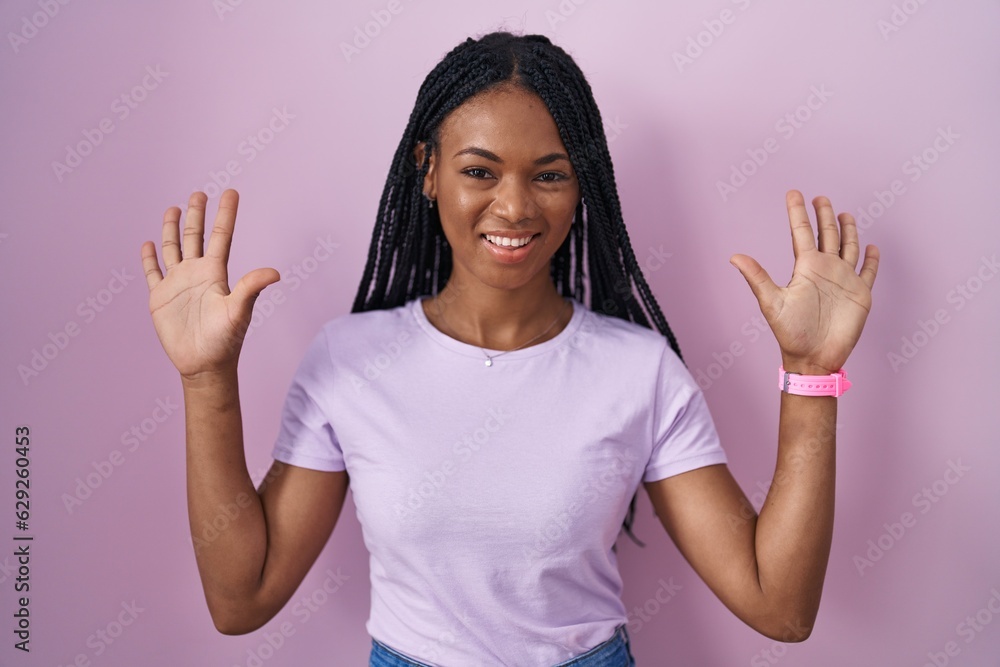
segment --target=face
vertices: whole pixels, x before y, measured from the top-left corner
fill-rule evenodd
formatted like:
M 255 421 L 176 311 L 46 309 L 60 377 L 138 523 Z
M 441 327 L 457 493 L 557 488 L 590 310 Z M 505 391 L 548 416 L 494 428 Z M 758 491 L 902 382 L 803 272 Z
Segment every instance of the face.
M 555 123 L 540 97 L 519 88 L 501 88 L 477 95 L 453 111 L 441 125 L 439 149 L 432 153 L 423 191 L 436 202 L 443 230 L 453 252 L 452 280 L 458 284 L 486 285 L 498 289 L 541 288 L 551 284 L 549 261 L 568 235 L 580 196 L 580 186 Z M 424 154 L 422 144 L 415 153 L 418 163 Z

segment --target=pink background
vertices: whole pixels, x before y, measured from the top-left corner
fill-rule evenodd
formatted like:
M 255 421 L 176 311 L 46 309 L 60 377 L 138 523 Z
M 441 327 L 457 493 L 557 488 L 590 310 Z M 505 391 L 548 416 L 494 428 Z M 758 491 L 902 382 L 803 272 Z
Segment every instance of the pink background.
M 327 547 L 289 605 L 261 631 L 233 638 L 216 633 L 206 609 L 190 540 L 185 498 L 183 410 L 158 423 L 152 420 L 158 400 L 181 406 L 180 384 L 152 329 L 139 253 L 143 240 L 159 241 L 162 211 L 205 188 L 212 216 L 219 198 L 211 177 L 233 160 L 242 201 L 230 266 L 231 282 L 257 266 L 279 269 L 285 300 L 265 313 L 269 291 L 258 300 L 257 324 L 242 354 L 241 389 L 249 470 L 258 481 L 266 468 L 288 382 L 309 340 L 326 320 L 349 311 L 361 273 L 386 172 L 423 77 L 458 41 L 501 27 L 545 34 L 572 53 L 589 79 L 604 117 L 632 243 L 693 373 L 704 372 L 706 393 L 737 479 L 758 508 L 774 469 L 779 395 L 773 385 L 779 352 L 768 329 L 755 335 L 758 304 L 728 257 L 750 253 L 783 285 L 793 265 L 783 193 L 790 188 L 830 197 L 837 211 L 873 210 L 861 243 L 876 243 L 883 254 L 871 317 L 847 366 L 856 385 L 839 404 L 837 520 L 823 601 L 814 635 L 803 644 L 781 645 L 749 629 L 719 602 L 676 551 L 641 493 L 637 530 L 647 549 L 619 540 L 626 607 L 647 609 L 632 643 L 639 665 L 925 665 L 996 665 L 1000 649 L 998 341 L 1000 278 L 991 260 L 1000 249 L 995 193 L 999 118 L 997 2 L 756 2 L 439 2 L 363 3 L 275 2 L 69 3 L 47 18 L 41 3 L 18 0 L 0 6 L 3 104 L 0 267 L 3 313 L 3 538 L 13 545 L 13 427 L 27 423 L 32 430 L 31 658 L 12 650 L 13 546 L 0 548 L 4 664 L 69 665 L 189 665 L 354 665 L 367 664 L 368 560 L 350 500 Z M 724 201 L 716 185 L 772 137 L 779 149 Z M 253 159 L 240 143 L 268 126 L 275 107 L 294 116 Z M 372 11 L 392 18 L 349 62 L 340 48 L 372 21 Z M 67 509 L 65 496 L 114 456 L 119 463 L 82 502 Z M 88 133 L 101 141 L 69 174 L 53 170 Z M 96 637 L 99 630 L 115 632 L 123 603 L 143 610 L 109 645 Z M 24 382 L 17 369 L 49 344 L 47 367 Z M 680 69 L 673 58 L 700 35 L 702 53 Z M 348 578 L 335 594 L 320 595 L 328 568 Z M 655 601 L 659 587 L 671 578 L 683 588 L 666 604 Z M 323 261 L 313 261 L 319 237 L 339 246 Z M 144 421 L 149 433 L 133 445 L 121 436 Z M 775 123 L 797 110 L 802 121 L 792 134 Z M 859 571 L 858 561 L 874 547 L 885 552 Z M 805 107 L 812 89 L 824 88 L 830 95 Z M 142 80 L 126 118 L 121 102 Z M 283 623 L 295 632 L 270 650 Z M 310 272 L 292 290 L 293 265 Z M 912 171 L 912 157 L 924 154 L 926 171 Z M 961 463 L 963 475 L 944 474 L 951 463 Z M 323 600 L 307 614 L 301 600 Z M 67 325 L 77 334 L 56 345 Z M 655 249 L 669 258 L 647 264 Z M 116 270 L 132 280 L 110 283 Z

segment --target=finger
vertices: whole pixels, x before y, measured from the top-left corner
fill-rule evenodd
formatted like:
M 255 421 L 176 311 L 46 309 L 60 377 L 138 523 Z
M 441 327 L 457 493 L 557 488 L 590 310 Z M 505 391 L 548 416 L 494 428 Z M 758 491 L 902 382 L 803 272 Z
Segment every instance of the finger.
M 221 259 L 226 265 L 228 262 L 239 199 L 238 191 L 232 189 L 227 189 L 222 193 L 216 217 L 209 241 L 207 256 Z
M 181 261 L 181 250 L 179 242 L 179 221 L 182 210 L 178 207 L 170 207 L 165 212 L 163 221 L 162 238 L 164 267 L 168 271 Z
M 791 231 L 794 257 L 798 257 L 799 253 L 815 249 L 815 243 L 811 224 L 802 194 L 796 190 L 791 190 L 786 193 L 786 201 Z
M 200 191 L 192 193 L 189 199 L 183 241 L 183 259 L 189 259 L 201 257 L 203 252 L 204 226 L 205 211 L 207 202 L 207 195 Z
M 860 273 L 860 277 L 870 290 L 873 286 L 877 273 L 880 257 L 878 248 L 874 245 L 869 245 L 866 247 L 865 258 Z
M 840 237 L 834 210 L 829 199 L 824 196 L 817 196 L 812 202 L 816 212 L 818 232 L 818 249 L 822 252 L 837 255 L 840 251 Z
M 842 213 L 839 217 L 841 233 L 840 252 L 841 258 L 848 262 L 852 268 L 852 270 L 856 267 L 860 252 L 858 231 L 855 220 L 851 214 L 847 213 Z
M 730 261 L 742 274 L 760 304 L 763 314 L 769 312 L 778 296 L 780 288 L 773 282 L 769 275 L 757 261 L 747 255 L 738 254 L 731 256 Z
M 155 243 L 147 241 L 142 244 L 141 251 L 142 266 L 147 282 L 147 286 L 151 291 L 163 278 L 156 256 Z
M 251 271 L 242 277 L 233 288 L 230 297 L 236 301 L 244 315 L 249 316 L 252 312 L 253 305 L 262 290 L 269 285 L 280 280 L 280 274 L 274 268 L 262 268 Z

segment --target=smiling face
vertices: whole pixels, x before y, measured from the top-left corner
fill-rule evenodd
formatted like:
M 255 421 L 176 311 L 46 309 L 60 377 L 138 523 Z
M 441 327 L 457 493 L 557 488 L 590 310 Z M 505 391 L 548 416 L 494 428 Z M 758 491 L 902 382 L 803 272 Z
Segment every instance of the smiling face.
M 554 120 L 539 96 L 514 86 L 506 86 L 475 95 L 449 114 L 441 126 L 439 147 L 433 153 L 423 187 L 425 193 L 436 202 L 443 230 L 452 250 L 452 280 L 462 285 L 488 286 L 499 289 L 551 289 L 550 259 L 567 237 L 580 196 L 579 184 Z M 423 145 L 416 150 L 417 161 L 421 161 Z

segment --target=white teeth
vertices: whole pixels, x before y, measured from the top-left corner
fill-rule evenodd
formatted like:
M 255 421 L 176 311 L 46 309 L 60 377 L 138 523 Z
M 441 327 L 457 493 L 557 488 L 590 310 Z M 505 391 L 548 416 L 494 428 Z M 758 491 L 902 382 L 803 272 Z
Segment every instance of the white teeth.
M 508 237 L 503 237 L 491 235 L 484 235 L 488 240 L 495 245 L 509 247 L 520 247 L 526 245 L 534 236 L 517 239 L 512 239 Z

